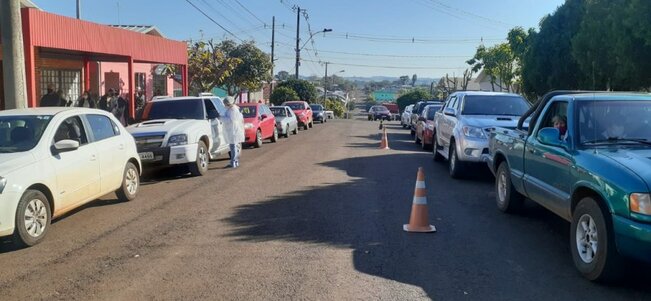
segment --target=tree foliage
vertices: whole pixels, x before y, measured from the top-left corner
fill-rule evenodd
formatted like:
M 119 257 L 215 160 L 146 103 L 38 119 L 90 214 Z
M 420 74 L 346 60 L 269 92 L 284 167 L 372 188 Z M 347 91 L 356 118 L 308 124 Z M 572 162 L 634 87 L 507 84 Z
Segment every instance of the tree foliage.
M 489 77 L 493 91 L 504 91 L 511 92 L 515 78 L 515 56 L 508 43 L 503 43 L 487 48 L 481 44 L 477 49 L 475 56 L 467 62 L 471 67 L 471 72 L 477 72 L 481 69 Z
M 339 118 L 343 117 L 345 112 L 346 112 L 346 108 L 344 104 L 340 101 L 336 99 L 335 99 L 330 98 L 326 100 L 325 107 L 326 110 L 331 110 L 335 116 L 339 117 Z
M 224 40 L 216 47 L 230 58 L 239 59 L 241 63 L 236 66 L 231 75 L 225 79 L 224 84 L 231 95 L 241 89 L 256 90 L 260 88 L 263 83 L 270 80 L 271 61 L 269 56 L 261 50 L 251 41 L 244 42 L 239 44 L 231 40 Z
M 189 42 L 188 47 L 188 78 L 192 94 L 211 91 L 215 87 L 224 84 L 228 78 L 232 75 L 236 67 L 242 63 L 242 59 L 229 57 L 215 45 L 213 40 L 205 41 Z M 171 70 L 165 71 L 169 74 L 174 74 L 177 70 Z
M 314 85 L 308 81 L 299 79 L 289 79 L 279 84 L 278 83 L 278 87 L 286 87 L 294 90 L 297 94 L 300 100 L 309 102 L 309 103 L 313 102 L 317 100 L 317 93 L 316 89 Z
M 287 101 L 295 101 L 299 100 L 299 96 L 298 95 L 294 90 L 288 87 L 281 86 L 274 89 L 274 90 L 270 96 L 270 100 L 272 104 L 277 105 L 279 105 Z
M 431 98 L 429 91 L 422 89 L 417 88 L 413 90 L 402 95 L 397 99 L 397 104 L 402 112 L 406 106 L 410 105 L 422 100 L 427 100 Z
M 399 81 L 401 85 L 406 85 L 407 83 L 410 79 L 411 78 L 407 75 L 404 75 L 399 77 Z
M 288 79 L 289 79 L 290 75 L 289 72 L 282 70 L 277 73 L 276 78 L 277 79 L 280 81 L 284 81 Z

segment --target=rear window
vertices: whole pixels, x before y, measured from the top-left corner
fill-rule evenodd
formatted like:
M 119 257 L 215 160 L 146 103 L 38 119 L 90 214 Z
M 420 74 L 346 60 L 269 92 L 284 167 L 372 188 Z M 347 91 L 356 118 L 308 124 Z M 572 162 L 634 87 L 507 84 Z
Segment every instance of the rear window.
M 274 116 L 286 117 L 287 116 L 285 108 L 270 108 L 270 109 Z
M 323 109 L 324 108 L 320 105 L 310 105 L 311 109 L 314 111 L 322 111 Z
M 304 104 L 302 103 L 286 103 L 285 106 L 289 106 L 292 110 L 304 110 L 305 108 Z
M 501 95 L 467 95 L 464 99 L 462 114 L 467 115 L 495 115 L 520 116 L 524 114 L 530 107 L 527 101 L 523 98 L 519 96 Z
M 428 110 L 427 120 L 434 120 L 435 115 L 437 111 L 439 111 L 442 106 L 430 106 Z
M 243 106 L 239 108 L 244 118 L 251 118 L 256 116 L 257 108 L 254 106 Z

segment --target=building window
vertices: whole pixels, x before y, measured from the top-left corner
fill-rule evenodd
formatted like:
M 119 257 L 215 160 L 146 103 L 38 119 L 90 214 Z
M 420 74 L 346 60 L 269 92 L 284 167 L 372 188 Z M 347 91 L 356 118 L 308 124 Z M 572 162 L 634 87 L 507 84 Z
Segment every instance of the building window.
M 146 74 L 144 73 L 135 73 L 135 83 L 136 89 L 139 88 L 141 88 L 144 96 L 145 94 L 146 96 Z M 134 92 L 136 91 L 134 88 Z
M 47 94 L 47 87 L 51 84 L 55 86 L 55 91 L 62 90 L 64 99 L 69 101 L 78 99 L 81 93 L 81 70 L 66 70 L 46 69 L 42 69 L 41 72 L 40 86 L 41 90 L 41 96 Z
M 168 92 L 167 87 L 168 77 L 164 75 L 160 75 L 154 74 L 153 79 L 153 88 L 154 96 L 164 96 L 168 95 L 167 90 Z

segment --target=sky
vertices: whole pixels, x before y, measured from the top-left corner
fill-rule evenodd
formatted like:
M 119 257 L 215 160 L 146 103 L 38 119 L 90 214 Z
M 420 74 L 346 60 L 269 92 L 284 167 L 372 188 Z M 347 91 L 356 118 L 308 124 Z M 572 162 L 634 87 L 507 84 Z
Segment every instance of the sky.
M 301 52 L 300 75 L 324 75 L 325 67 L 321 62 L 329 62 L 328 73 L 347 77 L 358 76 L 385 76 L 396 77 L 415 74 L 420 78 L 435 78 L 462 74 L 467 67 L 465 61 L 473 56 L 476 48 L 482 43 L 486 46 L 504 42 L 508 31 L 516 26 L 537 28 L 541 18 L 555 10 L 564 0 L 405 0 L 399 1 L 377 0 L 147 0 L 81 0 L 81 19 L 103 24 L 142 25 L 155 25 L 165 37 L 178 40 L 216 39 L 252 40 L 264 51 L 270 53 L 272 15 L 276 18 L 275 74 L 282 69 L 294 74 L 296 22 L 296 11 L 291 8 L 299 5 L 305 12 L 300 21 L 301 46 L 308 40 Z M 77 0 L 33 0 L 42 10 L 75 18 Z M 309 42 L 310 32 L 315 33 L 326 28 L 333 32 L 317 34 Z M 196 6 L 229 32 L 227 32 L 197 10 L 190 3 Z

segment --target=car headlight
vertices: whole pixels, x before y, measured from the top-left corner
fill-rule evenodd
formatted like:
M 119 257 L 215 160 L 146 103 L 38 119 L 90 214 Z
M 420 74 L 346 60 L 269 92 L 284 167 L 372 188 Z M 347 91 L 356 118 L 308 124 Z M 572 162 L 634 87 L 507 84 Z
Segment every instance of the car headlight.
M 651 198 L 650 194 L 642 193 L 633 193 L 629 196 L 629 200 L 630 210 L 633 212 L 647 215 L 651 215 Z
M 0 193 L 2 193 L 5 187 L 7 182 L 5 177 L 0 177 Z
M 185 145 L 187 144 L 187 135 L 185 134 L 180 134 L 176 135 L 171 135 L 168 141 L 168 146 L 172 146 Z
M 476 127 L 468 126 L 466 126 L 462 128 L 463 133 L 466 137 L 477 138 L 485 138 L 485 135 L 483 129 Z
M 251 123 L 245 123 L 244 125 L 244 129 L 251 129 L 253 128 L 253 124 Z

